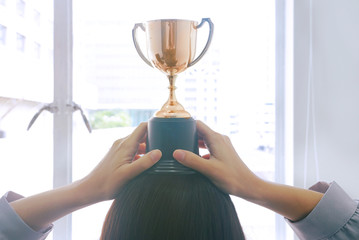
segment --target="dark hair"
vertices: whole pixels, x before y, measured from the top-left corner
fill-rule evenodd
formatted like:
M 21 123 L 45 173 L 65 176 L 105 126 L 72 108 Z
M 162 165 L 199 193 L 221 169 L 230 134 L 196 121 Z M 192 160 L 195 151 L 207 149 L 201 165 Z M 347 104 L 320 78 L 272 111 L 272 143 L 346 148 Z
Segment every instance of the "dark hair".
M 113 203 L 107 214 L 102 231 L 101 240 L 234 240 L 245 239 L 242 229 L 233 204 L 228 194 L 222 192 L 205 177 L 199 174 L 176 175 L 166 174 L 149 174 L 145 173 L 130 181 L 121 191 Z

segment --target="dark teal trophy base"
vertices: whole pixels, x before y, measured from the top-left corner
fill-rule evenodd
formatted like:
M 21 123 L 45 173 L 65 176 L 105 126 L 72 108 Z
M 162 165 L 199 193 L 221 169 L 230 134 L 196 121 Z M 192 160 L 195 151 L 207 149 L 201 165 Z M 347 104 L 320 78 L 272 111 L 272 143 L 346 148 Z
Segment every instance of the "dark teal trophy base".
M 148 134 L 147 139 L 146 152 L 156 149 L 162 150 L 162 158 L 152 167 L 147 171 L 148 173 L 161 174 L 166 173 L 189 174 L 195 173 L 195 171 L 181 164 L 173 158 L 173 152 L 177 149 L 181 149 L 190 151 L 198 155 L 199 154 L 197 133 L 196 128 L 196 121 L 192 118 L 158 118 L 154 117 L 149 120 L 148 125 Z

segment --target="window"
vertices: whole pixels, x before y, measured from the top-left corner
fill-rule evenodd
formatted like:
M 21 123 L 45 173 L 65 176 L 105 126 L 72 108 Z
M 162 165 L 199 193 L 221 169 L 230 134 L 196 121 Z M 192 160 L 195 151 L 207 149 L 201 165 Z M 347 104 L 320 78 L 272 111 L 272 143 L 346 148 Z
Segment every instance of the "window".
M 7 29 L 6 26 L 4 26 L 0 24 L 0 43 L 4 45 L 6 44 L 6 33 Z
M 198 90 L 195 88 L 186 88 L 185 91 L 188 92 L 195 92 Z
M 25 13 L 25 5 L 26 5 L 24 1 L 25 0 L 17 0 L 16 3 L 16 10 L 18 15 L 22 17 L 24 17 Z
M 26 37 L 24 35 L 17 33 L 16 36 L 16 49 L 21 52 L 24 52 L 25 50 L 25 45 Z

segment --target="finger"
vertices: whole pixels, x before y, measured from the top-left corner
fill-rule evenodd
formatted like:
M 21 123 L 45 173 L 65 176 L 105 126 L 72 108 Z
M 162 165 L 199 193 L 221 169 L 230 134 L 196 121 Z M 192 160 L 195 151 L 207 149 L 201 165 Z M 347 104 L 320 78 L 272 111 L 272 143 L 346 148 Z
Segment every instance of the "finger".
M 125 139 L 130 143 L 128 144 L 133 144 L 137 143 L 138 144 L 144 142 L 144 139 L 147 133 L 147 123 L 145 122 L 143 122 L 139 124 L 139 126 Z
M 121 147 L 127 151 L 133 152 L 134 155 L 136 153 L 139 146 L 139 145 L 146 134 L 147 132 L 147 123 L 143 122 L 121 143 Z
M 142 138 L 140 141 L 140 143 L 145 143 L 147 140 L 147 131 L 146 133 Z M 146 128 L 146 130 L 147 130 L 147 129 Z
M 155 163 L 159 161 L 162 155 L 161 151 L 159 150 L 154 150 L 150 152 L 137 159 L 138 160 L 134 161 L 129 165 L 128 166 L 128 173 L 130 178 L 132 178 L 138 175 L 144 171 L 148 169 L 154 165 Z
M 175 150 L 173 154 L 173 156 L 177 161 L 186 166 L 193 169 L 198 171 L 207 176 L 211 176 L 214 168 L 213 164 L 212 166 L 212 161 L 209 161 L 191 152 L 183 150 Z
M 197 120 L 197 124 L 196 124 L 199 136 L 200 137 L 202 137 L 205 141 L 214 131 L 206 125 L 206 124 L 199 120 Z
M 198 142 L 198 146 L 201 148 L 207 148 L 203 139 L 199 139 Z
M 145 154 L 146 152 L 146 144 L 145 143 L 141 143 L 138 148 L 137 153 L 138 154 Z
M 218 133 L 214 131 L 201 121 L 199 120 L 197 120 L 197 130 L 199 137 L 203 139 L 205 144 L 209 149 L 212 141 L 213 143 L 213 137 L 217 135 Z
M 201 157 L 208 160 L 209 158 L 210 160 L 210 154 L 206 154 Z

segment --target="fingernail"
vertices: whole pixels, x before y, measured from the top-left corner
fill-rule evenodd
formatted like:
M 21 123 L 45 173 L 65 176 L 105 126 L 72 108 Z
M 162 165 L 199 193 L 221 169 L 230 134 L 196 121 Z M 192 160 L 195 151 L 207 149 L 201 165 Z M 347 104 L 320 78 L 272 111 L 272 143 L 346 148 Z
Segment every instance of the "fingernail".
M 161 157 L 162 155 L 160 150 L 153 150 L 150 154 L 150 158 L 154 161 L 158 161 Z
M 181 150 L 176 150 L 173 154 L 174 158 L 178 160 L 179 161 L 180 161 L 184 160 L 185 154 L 185 152 Z

